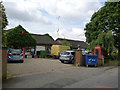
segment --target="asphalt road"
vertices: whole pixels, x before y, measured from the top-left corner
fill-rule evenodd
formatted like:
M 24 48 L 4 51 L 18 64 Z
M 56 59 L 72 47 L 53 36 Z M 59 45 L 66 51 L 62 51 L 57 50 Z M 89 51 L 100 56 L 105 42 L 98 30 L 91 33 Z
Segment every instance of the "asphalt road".
M 63 88 L 118 88 L 118 68 L 114 68 L 109 70 L 108 70 L 103 73 L 103 74 L 92 77 L 89 78 L 82 81 L 80 81 L 74 84 L 70 85 L 69 85 Z
M 85 68 L 87 67 L 74 67 L 70 68 L 66 68 L 68 69 L 54 71 L 38 74 L 27 76 L 15 77 L 11 79 L 10 79 L 3 83 L 3 88 L 118 88 L 118 67 L 98 67 L 100 68 L 91 67 Z

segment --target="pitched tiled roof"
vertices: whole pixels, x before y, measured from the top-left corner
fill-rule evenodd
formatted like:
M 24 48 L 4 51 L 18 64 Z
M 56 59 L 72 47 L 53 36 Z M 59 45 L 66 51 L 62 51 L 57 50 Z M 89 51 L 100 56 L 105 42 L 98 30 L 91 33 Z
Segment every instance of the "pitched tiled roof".
M 33 34 L 29 33 L 37 40 L 37 45 L 62 45 L 60 44 L 59 43 L 55 41 L 50 38 L 49 38 L 46 36 L 38 34 Z M 10 30 L 4 30 L 5 33 L 13 29 L 8 29 Z
M 87 43 L 83 41 L 73 40 L 67 39 L 59 38 L 57 39 L 56 40 L 56 41 L 61 40 L 59 41 L 67 40 L 72 46 L 70 47 L 74 48 L 78 48 L 78 44 L 80 47 L 81 48 L 88 48 L 88 44 Z
M 30 34 L 37 40 L 37 44 L 40 45 L 60 45 L 60 44 L 48 37 L 43 35 L 37 34 Z

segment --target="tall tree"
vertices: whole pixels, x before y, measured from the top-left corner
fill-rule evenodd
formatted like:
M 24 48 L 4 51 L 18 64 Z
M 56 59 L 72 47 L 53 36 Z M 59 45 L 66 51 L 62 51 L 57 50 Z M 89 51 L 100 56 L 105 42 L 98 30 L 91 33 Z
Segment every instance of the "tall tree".
M 90 22 L 86 25 L 85 30 L 86 31 L 85 35 L 87 39 L 85 40 L 89 43 L 90 43 L 97 39 L 100 33 L 102 32 L 106 32 L 111 31 L 114 37 L 114 45 L 117 49 L 118 47 L 118 56 L 119 58 L 117 59 L 120 59 L 120 1 L 118 2 L 105 2 L 105 6 L 103 7 L 92 15 Z
M 1 1 L 0 3 L 0 20 L 2 23 L 1 24 L 3 25 L 0 25 L 1 27 L 0 28 L 2 28 L 2 31 L 8 24 L 7 17 L 5 13 L 5 9 Z
M 1 1 L 0 4 L 0 29 L 2 29 L 2 37 L 1 36 L 0 41 L 2 39 L 2 45 L 5 46 L 5 36 L 4 31 L 5 27 L 9 24 L 8 23 L 7 17 L 5 13 L 5 9 Z M 1 31 L 0 30 L 0 32 L 1 32 Z
M 113 51 L 114 43 L 114 39 L 113 35 L 111 31 L 107 31 L 109 32 L 102 32 L 99 34 L 97 39 L 96 40 L 92 40 L 92 41 L 89 46 L 88 49 L 92 51 L 93 52 L 94 51 L 94 47 L 97 45 L 103 46 L 102 47 L 103 52 L 104 50 L 103 54 L 106 56 L 107 56 L 107 52 L 111 53 Z
M 35 46 L 36 44 L 36 39 L 34 37 L 33 38 L 31 34 L 28 33 L 30 32 L 28 32 L 20 25 L 10 30 L 6 33 L 7 41 L 7 46 L 9 47 L 14 46 L 16 48 L 21 48 L 27 46 Z

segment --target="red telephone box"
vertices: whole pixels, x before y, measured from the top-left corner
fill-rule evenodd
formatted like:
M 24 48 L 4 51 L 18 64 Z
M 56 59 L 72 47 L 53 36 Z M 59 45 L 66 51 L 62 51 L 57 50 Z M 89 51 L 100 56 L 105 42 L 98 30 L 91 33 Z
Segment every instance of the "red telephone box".
M 102 47 L 99 45 L 97 45 L 94 49 L 94 55 L 98 55 L 97 65 L 99 66 L 104 65 L 104 57 L 102 51 Z
M 100 55 L 102 55 L 101 46 L 99 46 L 99 45 L 95 47 L 94 50 L 94 55 L 102 56 Z

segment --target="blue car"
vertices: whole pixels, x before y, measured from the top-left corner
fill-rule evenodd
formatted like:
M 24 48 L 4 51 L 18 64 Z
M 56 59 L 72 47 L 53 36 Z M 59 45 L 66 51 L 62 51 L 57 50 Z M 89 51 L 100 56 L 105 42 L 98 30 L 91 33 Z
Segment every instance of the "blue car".
M 24 61 L 24 55 L 22 49 L 9 49 L 8 52 L 8 56 L 7 54 L 8 60 L 8 62 L 15 61 L 20 61 L 22 64 Z
M 62 63 L 72 63 L 73 65 L 75 56 L 75 51 L 73 50 L 68 50 L 66 51 L 61 53 L 59 59 Z

